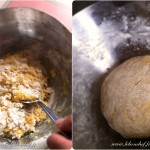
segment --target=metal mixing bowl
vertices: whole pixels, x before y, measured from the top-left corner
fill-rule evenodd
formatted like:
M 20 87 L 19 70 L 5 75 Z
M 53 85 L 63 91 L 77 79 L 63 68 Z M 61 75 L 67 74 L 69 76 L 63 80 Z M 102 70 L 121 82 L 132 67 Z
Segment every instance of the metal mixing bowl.
M 74 123 L 73 130 L 74 131 L 73 138 L 74 149 L 93 149 L 100 148 L 104 149 L 117 148 L 149 148 L 130 145 L 114 146 L 113 147 L 112 143 L 123 143 L 128 142 L 137 143 L 140 141 L 144 142 L 147 139 L 143 141 L 140 139 L 125 139 L 113 130 L 109 126 L 104 118 L 101 113 L 100 106 L 100 91 L 102 83 L 108 73 L 115 67 L 124 61 L 134 56 L 150 54 L 150 41 L 149 43 L 150 35 L 150 2 L 128 2 L 121 4 L 120 2 L 106 1 L 102 1 L 94 4 L 84 9 L 78 13 L 73 17 L 73 92 L 73 113 L 74 117 L 73 119 Z M 83 2 L 75 2 L 78 3 L 85 3 Z
M 26 49 L 30 50 L 32 55 L 41 62 L 44 67 L 43 69 L 44 73 L 48 78 L 49 86 L 55 89 L 55 93 L 49 102 L 49 106 L 56 111 L 58 110 L 60 111 L 59 115 L 63 116 L 67 115 L 71 113 L 71 81 L 72 71 L 71 66 L 72 68 L 71 40 L 71 33 L 60 23 L 55 19 L 49 15 L 43 12 L 36 10 L 28 8 L 13 8 L 7 9 L 0 10 L 0 57 L 1 57 L 7 54 Z M 31 134 L 26 135 L 19 140 L 13 140 L 2 138 L 0 140 L 0 148 L 16 148 L 18 147 L 20 150 L 23 145 L 21 144 L 26 144 L 30 148 L 46 148 L 46 139 L 47 135 L 56 130 L 53 124 L 48 124 L 45 122 L 37 127 L 38 132 Z

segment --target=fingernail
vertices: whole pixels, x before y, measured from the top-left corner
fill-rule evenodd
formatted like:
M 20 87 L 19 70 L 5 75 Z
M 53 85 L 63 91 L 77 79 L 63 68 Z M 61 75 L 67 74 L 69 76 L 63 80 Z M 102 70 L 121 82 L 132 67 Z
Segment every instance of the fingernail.
M 56 121 L 57 126 L 59 126 L 63 123 L 64 119 L 65 118 L 61 118 Z

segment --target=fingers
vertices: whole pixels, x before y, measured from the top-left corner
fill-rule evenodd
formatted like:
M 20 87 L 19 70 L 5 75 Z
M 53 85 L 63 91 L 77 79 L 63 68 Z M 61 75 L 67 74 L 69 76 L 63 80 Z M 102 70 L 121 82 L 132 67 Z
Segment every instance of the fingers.
M 67 116 L 69 117 L 61 118 L 60 119 L 56 121 L 56 126 L 62 130 L 63 131 L 71 132 L 72 130 L 72 116 Z
M 70 140 L 69 140 L 63 136 L 56 133 L 52 134 L 52 135 L 48 137 L 47 142 L 48 146 L 52 149 L 63 149 L 67 150 L 71 149 L 72 145 L 72 141 Z
M 72 145 L 72 140 L 70 140 L 64 136 L 60 134 L 56 133 L 53 133 L 52 135 L 48 137 L 47 142 L 48 146 L 52 149 L 63 149 L 67 150 L 71 149 Z M 70 117 L 60 118 L 60 119 L 56 121 L 56 126 L 63 131 L 68 132 L 70 132 L 71 134 L 72 128 L 72 116 L 68 116 Z

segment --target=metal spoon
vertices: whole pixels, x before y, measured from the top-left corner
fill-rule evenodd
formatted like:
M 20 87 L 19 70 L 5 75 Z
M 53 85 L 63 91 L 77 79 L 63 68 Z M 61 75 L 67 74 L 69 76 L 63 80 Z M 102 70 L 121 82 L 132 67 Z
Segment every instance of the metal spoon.
M 38 99 L 32 101 L 30 100 L 25 100 L 21 101 L 22 103 L 27 104 L 37 103 L 45 112 L 47 115 L 53 122 L 55 125 L 55 122 L 61 117 L 58 117 L 58 116 L 53 110 L 49 108 L 43 103 Z M 60 131 L 59 132 L 63 135 L 69 139 L 73 138 L 72 137 L 70 133 L 63 131 L 60 129 L 59 128 Z

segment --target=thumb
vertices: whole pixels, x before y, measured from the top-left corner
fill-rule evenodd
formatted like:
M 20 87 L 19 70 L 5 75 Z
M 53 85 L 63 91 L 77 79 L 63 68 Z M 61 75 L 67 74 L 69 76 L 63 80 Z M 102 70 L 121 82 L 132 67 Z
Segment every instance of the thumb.
M 62 130 L 63 131 L 71 132 L 72 128 L 72 116 L 68 116 L 68 117 L 61 118 L 56 121 L 56 126 Z

